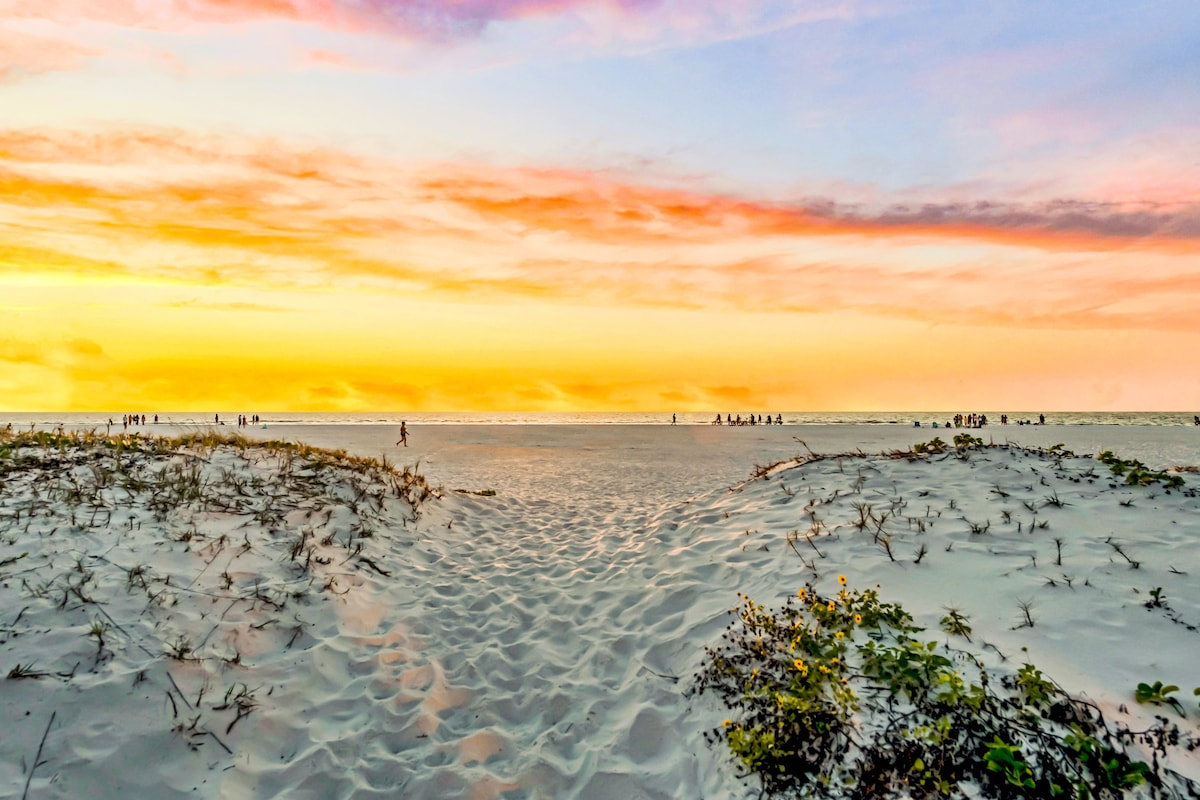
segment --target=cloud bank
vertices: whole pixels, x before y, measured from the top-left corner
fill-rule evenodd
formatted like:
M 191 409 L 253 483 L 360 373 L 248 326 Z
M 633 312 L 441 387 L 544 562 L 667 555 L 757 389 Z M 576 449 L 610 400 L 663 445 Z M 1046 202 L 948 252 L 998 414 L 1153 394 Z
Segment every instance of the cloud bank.
M 0 130 L 0 279 L 37 271 L 52 280 L 79 279 L 271 288 L 359 287 L 402 293 L 419 291 L 456 301 L 592 303 L 701 310 L 722 309 L 826 313 L 846 310 L 901 319 L 1026 327 L 1198 329 L 1190 310 L 1200 298 L 1200 277 L 1188 267 L 1200 251 L 1200 207 L 1184 204 L 1133 207 L 1078 198 L 1028 205 L 1002 201 L 864 207 L 811 198 L 784 203 L 626 181 L 587 171 L 500 167 L 469 163 L 414 164 L 374 159 L 330 149 L 296 147 L 274 140 L 190 136 L 172 129 L 117 130 L 87 135 L 71 130 Z

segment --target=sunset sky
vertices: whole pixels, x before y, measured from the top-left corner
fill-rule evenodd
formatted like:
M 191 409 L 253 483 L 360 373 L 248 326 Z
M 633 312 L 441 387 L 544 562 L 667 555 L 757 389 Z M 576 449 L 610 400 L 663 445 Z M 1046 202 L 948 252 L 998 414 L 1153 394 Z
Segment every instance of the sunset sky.
M 945 2 L 862 0 L 0 0 L 0 410 L 717 410 L 1200 410 L 1200 4 L 1193 0 Z

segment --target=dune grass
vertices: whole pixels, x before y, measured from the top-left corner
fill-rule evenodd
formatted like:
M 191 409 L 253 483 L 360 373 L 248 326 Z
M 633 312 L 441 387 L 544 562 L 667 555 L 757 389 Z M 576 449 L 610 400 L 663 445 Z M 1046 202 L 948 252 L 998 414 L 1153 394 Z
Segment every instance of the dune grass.
M 0 429 L 0 589 L 6 602 L 22 608 L 10 623 L 0 624 L 0 641 L 27 655 L 2 668 L 6 681 L 49 681 L 70 688 L 83 674 L 99 674 L 115 662 L 137 674 L 136 683 L 157 683 L 166 699 L 167 728 L 195 750 L 208 742 L 231 754 L 224 740 L 257 706 L 257 691 L 244 677 L 253 664 L 235 645 L 241 636 L 266 637 L 282 650 L 305 646 L 304 606 L 344 595 L 367 576 L 390 577 L 385 549 L 370 546 L 380 530 L 399 531 L 418 518 L 422 503 L 441 494 L 413 468 L 288 441 L 252 441 L 240 435 L 198 431 L 174 437 Z M 70 634 L 87 646 L 77 656 Z

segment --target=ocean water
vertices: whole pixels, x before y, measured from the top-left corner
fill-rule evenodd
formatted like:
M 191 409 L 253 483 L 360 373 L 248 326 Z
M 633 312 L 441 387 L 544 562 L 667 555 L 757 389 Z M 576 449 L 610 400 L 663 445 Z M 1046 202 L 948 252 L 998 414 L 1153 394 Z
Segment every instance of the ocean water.
M 211 425 L 217 420 L 227 425 L 234 425 L 239 414 L 258 414 L 263 425 L 399 425 L 402 420 L 410 425 L 666 425 L 672 422 L 672 412 L 346 412 L 273 412 L 254 409 L 175 412 L 137 409 L 151 425 L 156 412 L 162 424 L 193 426 Z M 955 413 L 985 413 L 991 426 L 999 427 L 1001 415 L 1008 414 L 1010 427 L 1017 427 L 1017 420 L 1037 422 L 1040 413 L 1045 413 L 1045 425 L 1170 426 L 1193 426 L 1195 412 L 1098 412 L 976 411 L 811 412 L 767 410 L 721 412 L 721 417 L 753 414 L 775 418 L 782 415 L 783 425 L 891 425 L 931 427 L 936 421 L 940 426 L 950 421 Z M 8 424 L 18 427 L 104 427 L 109 420 L 120 426 L 122 415 L 135 410 L 107 412 L 0 412 L 0 426 Z M 709 425 L 717 414 L 713 412 L 681 412 L 676 414 L 677 423 L 685 425 Z

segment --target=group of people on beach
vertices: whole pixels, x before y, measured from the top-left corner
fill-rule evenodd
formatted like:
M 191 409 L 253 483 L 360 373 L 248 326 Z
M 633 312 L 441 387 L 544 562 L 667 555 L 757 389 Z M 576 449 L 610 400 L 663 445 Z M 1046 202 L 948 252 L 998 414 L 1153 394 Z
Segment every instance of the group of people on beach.
M 130 426 L 147 425 L 147 416 L 144 414 L 134 414 L 122 414 L 122 421 L 123 429 L 127 430 Z M 114 421 L 110 418 L 107 423 L 108 431 L 114 426 Z M 156 413 L 153 417 L 153 423 L 158 424 L 159 418 Z
M 131 426 L 146 425 L 148 420 L 147 414 L 122 414 L 122 421 L 123 429 L 127 430 Z M 259 414 L 253 415 L 237 415 L 237 427 L 247 427 L 252 424 L 257 424 L 260 420 Z M 219 413 L 214 413 L 214 424 L 221 425 L 225 424 L 220 418 Z M 154 425 L 159 423 L 159 414 L 154 414 L 152 420 Z M 115 425 L 114 421 L 110 418 L 107 423 L 109 430 Z
M 971 413 L 969 414 L 955 414 L 952 418 L 952 422 L 946 422 L 944 427 L 949 428 L 982 428 L 988 424 L 987 414 Z M 1045 414 L 1039 414 L 1037 424 L 1029 420 L 1016 420 L 1016 425 L 1045 424 Z M 1010 421 L 1007 414 L 1001 414 L 1000 421 L 1002 425 L 1007 425 Z M 932 427 L 938 427 L 938 423 L 934 422 Z
M 767 425 L 776 424 L 783 425 L 782 414 L 777 414 L 774 420 L 770 414 L 767 415 L 764 422 L 763 415 L 757 415 L 751 414 L 745 419 L 739 414 L 735 417 L 727 413 L 724 422 L 719 412 L 711 424 L 714 425 L 728 425 L 732 426 L 755 425 L 763 424 Z
M 237 415 L 237 427 L 247 427 L 252 424 L 257 424 L 260 420 L 260 416 L 256 414 L 251 416 L 243 415 Z M 221 425 L 225 424 L 220 418 L 219 413 L 214 413 L 214 424 Z

